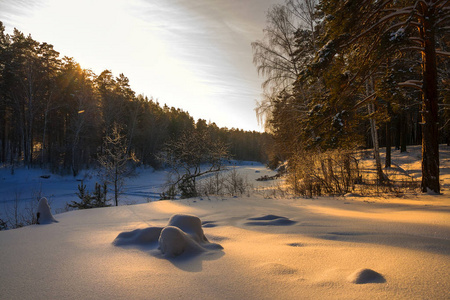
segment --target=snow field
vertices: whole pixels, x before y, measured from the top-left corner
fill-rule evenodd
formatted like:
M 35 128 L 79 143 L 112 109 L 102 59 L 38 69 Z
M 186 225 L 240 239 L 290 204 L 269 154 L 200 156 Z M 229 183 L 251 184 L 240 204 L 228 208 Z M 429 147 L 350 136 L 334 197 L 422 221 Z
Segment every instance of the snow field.
M 450 288 L 450 198 L 448 192 L 448 174 L 443 172 L 443 195 L 408 195 L 402 198 L 380 197 L 322 197 L 309 199 L 297 198 L 269 198 L 261 194 L 239 197 L 206 197 L 173 201 L 156 201 L 148 203 L 69 212 L 53 215 L 58 223 L 35 225 L 0 232 L 0 299 L 238 299 L 448 299 Z M 251 180 L 269 173 L 262 166 L 238 167 Z M 443 170 L 450 170 L 450 161 L 445 156 L 441 164 Z M 159 241 L 164 230 L 168 232 L 162 241 L 164 253 L 159 248 Z M 262 189 L 276 182 L 256 182 Z M 135 183 L 146 182 L 146 178 L 138 178 Z M 421 167 L 411 162 L 411 170 Z M 193 244 L 202 248 L 189 248 Z

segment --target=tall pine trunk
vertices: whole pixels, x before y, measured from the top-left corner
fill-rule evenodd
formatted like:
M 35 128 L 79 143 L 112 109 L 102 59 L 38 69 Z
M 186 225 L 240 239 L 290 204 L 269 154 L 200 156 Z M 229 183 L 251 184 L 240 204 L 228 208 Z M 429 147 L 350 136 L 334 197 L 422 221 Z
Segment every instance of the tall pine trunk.
M 424 17 L 420 29 L 420 35 L 423 41 L 422 63 L 423 79 L 422 126 L 422 179 L 421 186 L 422 192 L 426 192 L 430 191 L 440 194 L 439 173 L 439 149 L 438 110 L 438 97 L 437 74 L 435 38 L 434 26 L 435 20 L 434 11 L 433 7 L 420 3 Z

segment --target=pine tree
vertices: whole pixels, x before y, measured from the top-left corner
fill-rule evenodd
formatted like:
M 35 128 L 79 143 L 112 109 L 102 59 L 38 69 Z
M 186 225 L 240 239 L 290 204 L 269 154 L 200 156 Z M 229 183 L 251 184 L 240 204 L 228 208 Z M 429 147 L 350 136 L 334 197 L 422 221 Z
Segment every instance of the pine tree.
M 322 38 L 323 47 L 318 53 L 316 60 L 311 69 L 326 69 L 339 58 L 345 57 L 351 51 L 359 50 L 361 53 L 356 52 L 360 70 L 354 77 L 368 78 L 375 71 L 382 62 L 399 51 L 403 52 L 418 51 L 421 55 L 421 59 L 417 63 L 422 66 L 420 80 L 412 79 L 397 84 L 400 86 L 416 88 L 422 92 L 422 192 L 430 190 L 436 193 L 440 193 L 439 178 L 439 159 L 438 104 L 439 98 L 437 80 L 437 55 L 450 56 L 450 53 L 437 49 L 436 36 L 438 32 L 448 32 L 450 5 L 448 1 L 435 0 L 429 1 L 388 1 L 352 0 L 346 1 L 322 0 L 319 5 L 324 17 L 324 34 Z M 355 62 L 349 59 L 348 63 Z

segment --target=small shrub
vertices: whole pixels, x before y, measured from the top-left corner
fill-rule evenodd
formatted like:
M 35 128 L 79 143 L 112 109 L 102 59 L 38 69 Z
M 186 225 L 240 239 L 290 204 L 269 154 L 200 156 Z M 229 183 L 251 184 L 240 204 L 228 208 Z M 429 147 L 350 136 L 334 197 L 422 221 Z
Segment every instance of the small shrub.
M 8 225 L 7 224 L 4 220 L 0 219 L 0 231 L 5 230 L 9 229 L 8 228 Z
M 223 195 L 224 193 L 225 179 L 222 172 L 217 172 L 213 175 L 208 177 L 203 180 L 202 182 L 201 189 L 200 187 L 201 192 L 200 193 L 207 196 L 208 195 Z
M 111 206 L 106 202 L 108 201 L 107 196 L 107 186 L 105 182 L 102 186 L 96 182 L 94 191 L 92 195 L 90 193 L 86 188 L 86 185 L 83 184 L 83 180 L 78 186 L 78 190 L 77 195 L 81 201 L 79 202 L 73 201 L 67 206 L 71 208 L 83 209 L 87 209 L 99 207 L 104 207 Z
M 160 196 L 160 200 L 174 200 L 176 198 L 176 194 L 177 194 L 175 185 L 170 185 L 167 191 L 161 193 Z
M 179 187 L 181 194 L 181 199 L 193 198 L 198 196 L 197 187 L 196 188 L 195 178 L 190 176 L 182 179 L 179 185 Z
M 242 176 L 236 169 L 237 168 L 233 168 L 227 175 L 225 179 L 225 188 L 228 192 L 230 194 L 233 196 L 239 196 L 245 194 L 250 194 L 251 187 L 246 177 Z

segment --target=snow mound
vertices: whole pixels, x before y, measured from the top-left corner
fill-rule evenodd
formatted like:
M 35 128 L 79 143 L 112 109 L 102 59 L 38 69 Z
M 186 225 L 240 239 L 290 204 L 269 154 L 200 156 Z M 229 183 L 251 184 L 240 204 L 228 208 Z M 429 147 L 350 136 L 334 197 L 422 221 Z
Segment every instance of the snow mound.
M 159 248 L 162 254 L 163 254 L 167 257 L 175 257 L 185 253 L 197 254 L 206 251 L 206 249 L 202 247 L 187 234 L 177 227 L 173 226 L 168 226 L 163 229 L 159 238 Z
M 296 221 L 293 221 L 285 217 L 274 215 L 269 214 L 261 217 L 248 218 L 247 220 L 249 220 L 252 222 L 246 222 L 245 225 L 256 226 L 287 226 L 292 225 L 296 223 Z
M 58 222 L 53 216 L 51 212 L 50 207 L 48 203 L 48 200 L 44 197 L 42 198 L 41 198 L 38 205 L 37 214 L 37 224 L 50 224 L 54 222 Z
M 248 218 L 248 220 L 273 220 L 283 218 L 285 218 L 280 216 L 270 214 L 269 215 L 261 216 L 263 217 L 258 217 Z
M 173 226 L 177 227 L 183 231 L 191 236 L 191 238 L 200 243 L 204 242 L 208 242 L 204 234 L 202 227 L 202 223 L 200 219 L 196 216 L 184 214 L 177 214 L 172 216 L 169 220 L 168 226 Z
M 121 232 L 112 243 L 116 246 L 125 246 L 129 245 L 146 246 L 154 244 L 156 249 L 156 242 L 158 242 L 159 250 L 167 257 L 175 257 L 185 253 L 194 254 L 199 254 L 211 250 L 220 250 L 224 248 L 221 245 L 209 242 L 203 232 L 201 220 L 197 216 L 182 214 L 177 214 L 170 217 L 167 227 L 151 227 L 143 229 L 138 229 L 128 232 Z
M 373 283 L 382 283 L 386 282 L 385 278 L 379 273 L 373 270 L 369 269 L 359 269 L 350 275 L 347 279 L 352 283 L 358 284 Z
M 123 232 L 119 234 L 113 242 L 113 244 L 117 246 L 132 245 L 145 245 L 158 242 L 159 237 L 163 228 L 164 227 L 148 227 L 150 228 L 138 229 L 128 232 Z

